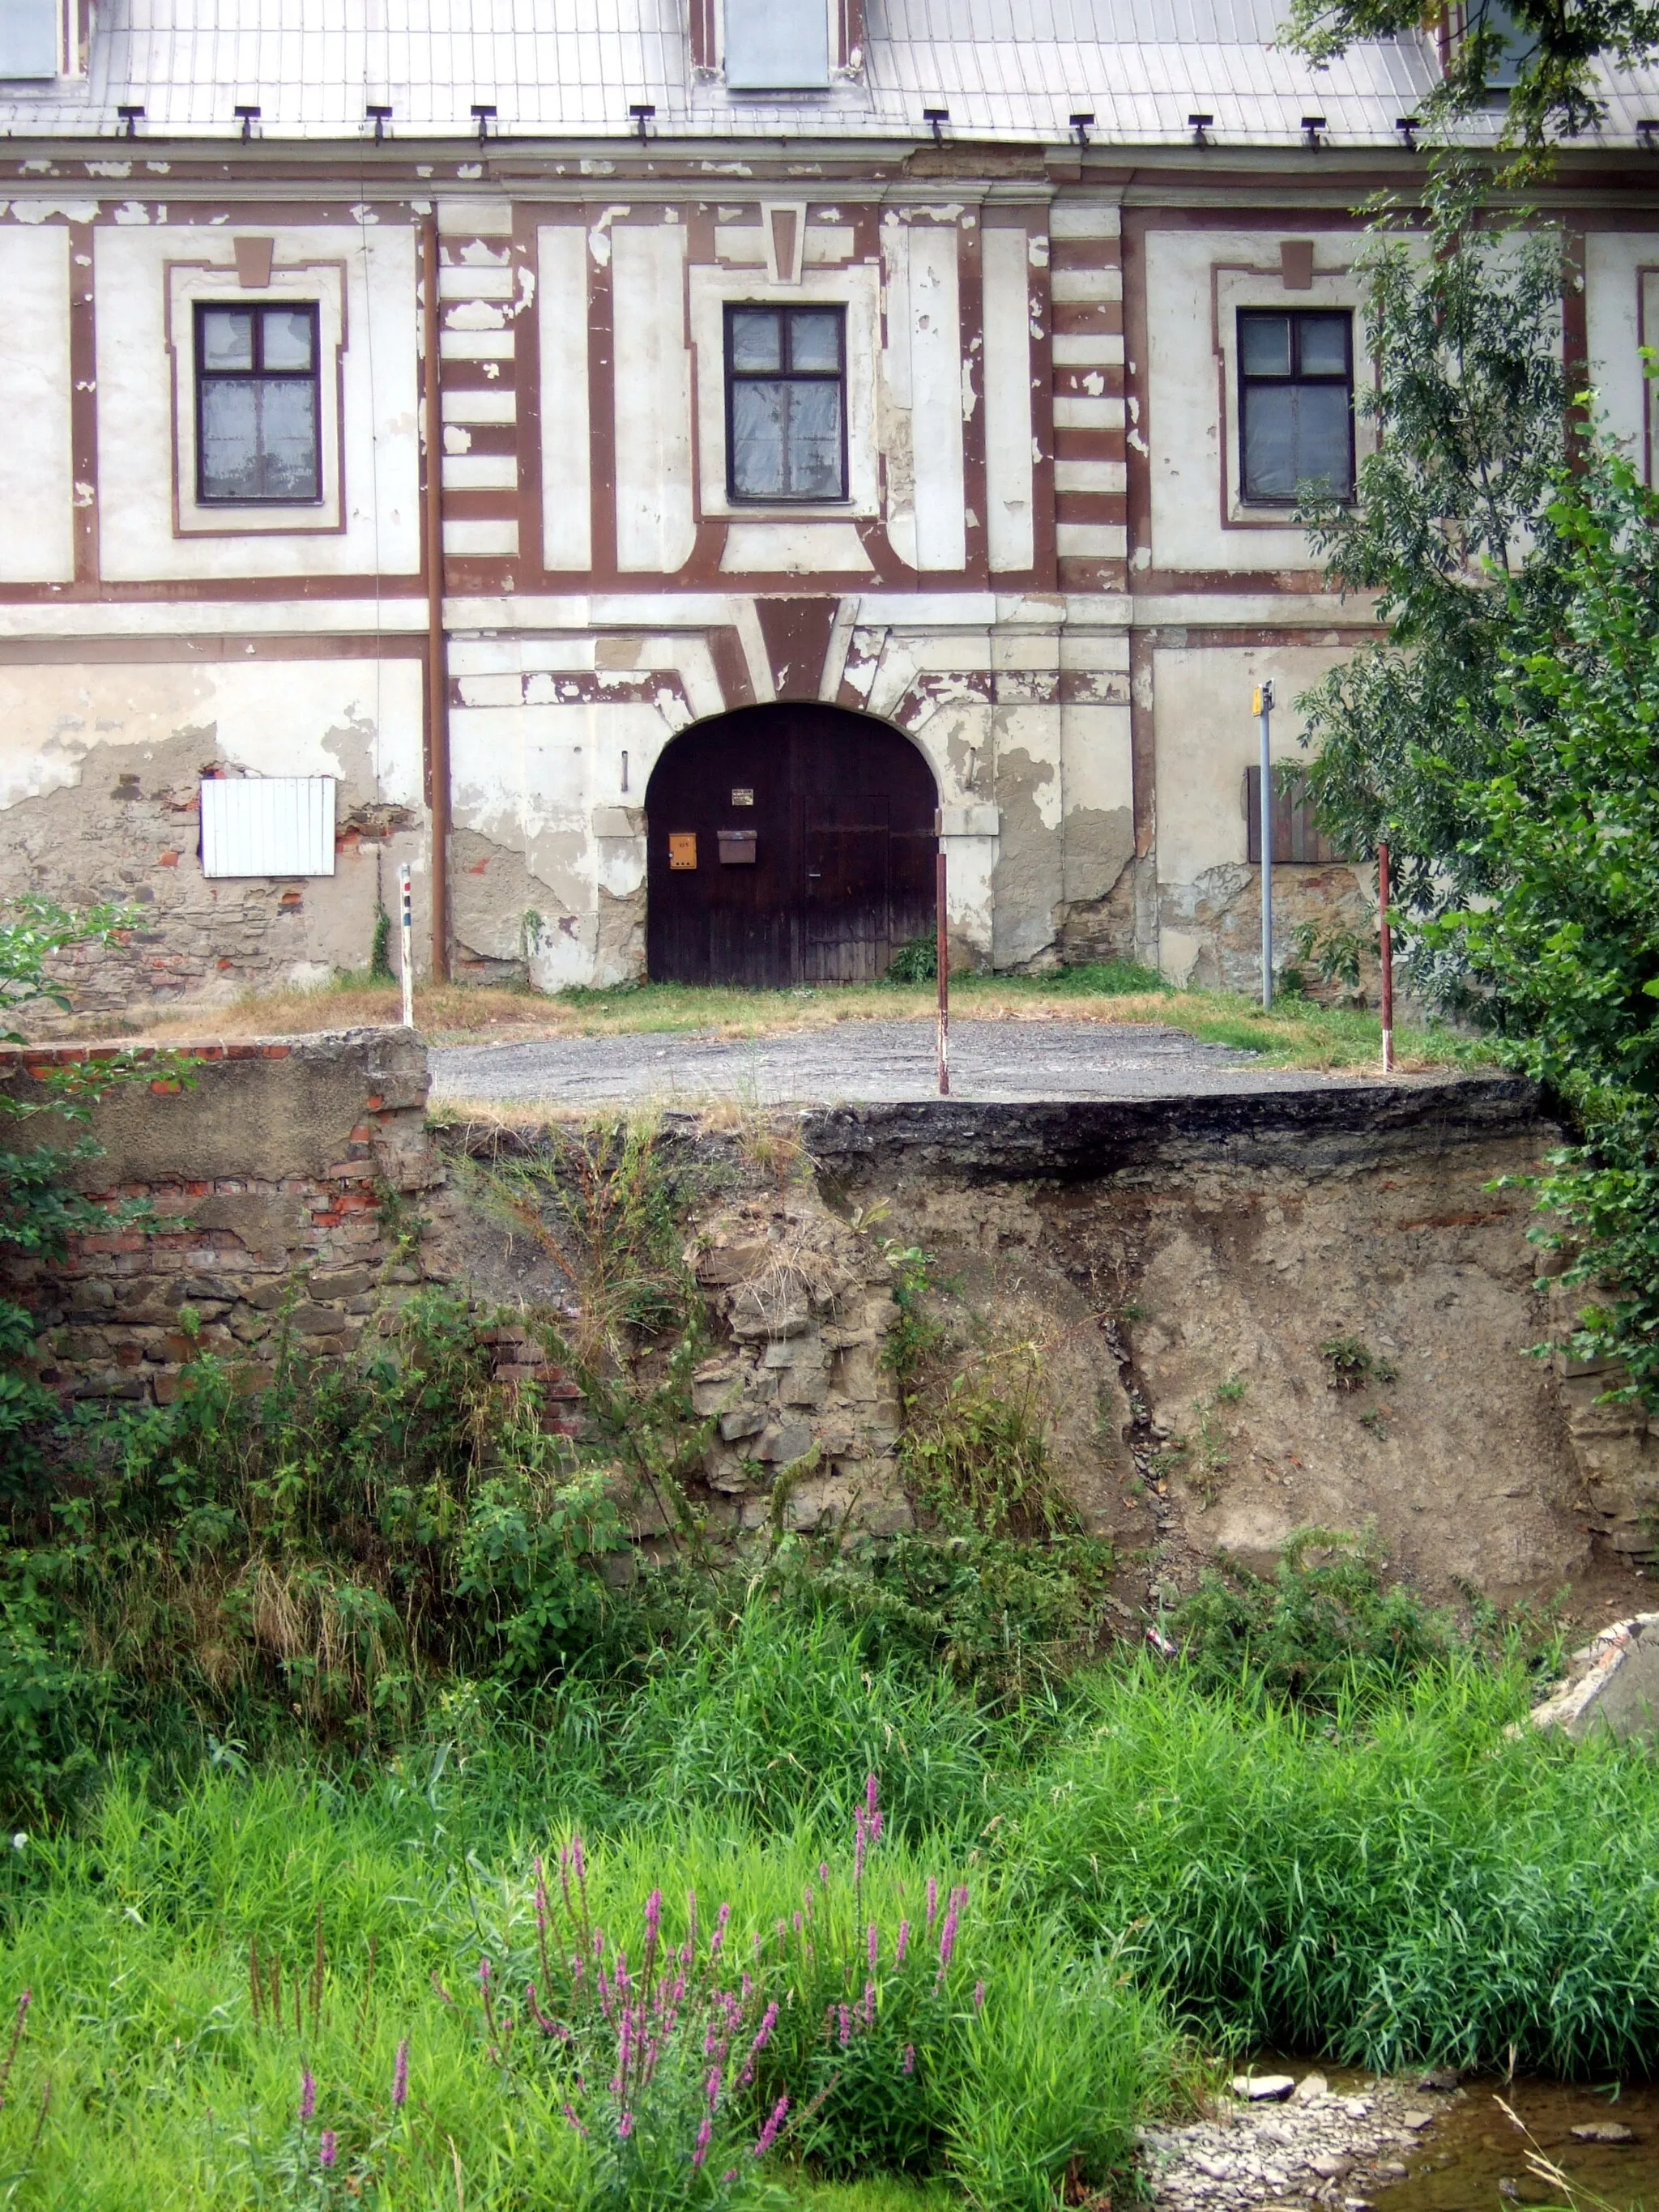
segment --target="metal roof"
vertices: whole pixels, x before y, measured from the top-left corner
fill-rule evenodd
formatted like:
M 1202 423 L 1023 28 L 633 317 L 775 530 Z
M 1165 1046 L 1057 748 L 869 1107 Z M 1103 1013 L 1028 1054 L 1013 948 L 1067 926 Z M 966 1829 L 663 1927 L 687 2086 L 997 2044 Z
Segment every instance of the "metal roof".
M 95 0 L 90 70 L 85 81 L 0 87 L 0 125 L 11 134 L 108 134 L 122 103 L 143 106 L 143 136 L 235 136 L 237 104 L 258 105 L 260 136 L 289 140 L 358 136 L 369 103 L 390 104 L 398 135 L 475 135 L 474 103 L 493 103 L 503 136 L 624 137 L 631 103 L 651 102 L 659 136 L 905 139 L 925 133 L 924 106 L 947 107 L 951 137 L 1050 143 L 1065 140 L 1073 112 L 1092 110 L 1097 142 L 1145 146 L 1190 141 L 1189 115 L 1212 113 L 1215 144 L 1265 147 L 1299 141 L 1304 115 L 1323 115 L 1333 146 L 1397 143 L 1396 124 L 1435 82 L 1433 48 L 1420 34 L 1363 44 L 1321 70 L 1275 46 L 1279 0 L 871 0 L 862 70 L 821 93 L 741 94 L 693 76 L 684 0 Z M 1631 146 L 1638 117 L 1659 114 L 1659 70 L 1614 79 L 1602 142 Z

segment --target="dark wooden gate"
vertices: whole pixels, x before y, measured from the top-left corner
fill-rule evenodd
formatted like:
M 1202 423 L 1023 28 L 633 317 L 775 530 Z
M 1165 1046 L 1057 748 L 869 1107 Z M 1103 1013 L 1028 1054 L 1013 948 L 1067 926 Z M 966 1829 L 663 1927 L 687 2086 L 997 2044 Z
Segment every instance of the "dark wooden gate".
M 670 744 L 647 786 L 647 965 L 653 981 L 766 986 L 868 981 L 884 974 L 897 948 L 933 927 L 936 786 L 921 754 L 885 723 L 826 706 L 782 704 L 738 710 L 690 729 Z

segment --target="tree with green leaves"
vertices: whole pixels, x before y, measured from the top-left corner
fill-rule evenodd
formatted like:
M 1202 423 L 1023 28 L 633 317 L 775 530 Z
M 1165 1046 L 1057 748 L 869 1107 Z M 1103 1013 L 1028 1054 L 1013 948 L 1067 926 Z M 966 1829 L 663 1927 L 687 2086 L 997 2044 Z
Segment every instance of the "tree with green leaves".
M 1599 68 L 1639 65 L 1659 46 L 1659 5 L 1650 0 L 1468 0 L 1462 35 L 1447 43 L 1442 81 L 1423 105 L 1422 119 L 1429 128 L 1449 126 L 1490 106 L 1493 81 L 1514 72 L 1508 95 L 1505 137 L 1534 155 L 1594 126 L 1606 108 L 1598 78 Z M 1357 41 L 1413 34 L 1425 25 L 1421 0 L 1294 0 L 1281 34 L 1284 43 L 1317 64 L 1337 58 Z
M 1417 988 L 1473 1015 L 1504 1038 L 1506 1053 L 1565 1101 L 1574 1133 L 1540 1188 L 1540 1239 L 1570 1247 L 1568 1283 L 1586 1291 L 1579 1348 L 1622 1361 L 1636 1389 L 1659 1403 L 1659 502 L 1565 377 L 1560 357 L 1562 247 L 1548 226 L 1490 223 L 1469 173 L 1441 165 L 1420 234 L 1380 227 L 1367 256 L 1365 309 L 1377 380 L 1360 405 L 1374 434 L 1351 509 L 1311 501 L 1304 513 L 1334 587 L 1373 594 L 1387 634 L 1304 695 L 1312 793 L 1327 832 L 1358 856 L 1388 841 L 1397 867 L 1394 911 Z

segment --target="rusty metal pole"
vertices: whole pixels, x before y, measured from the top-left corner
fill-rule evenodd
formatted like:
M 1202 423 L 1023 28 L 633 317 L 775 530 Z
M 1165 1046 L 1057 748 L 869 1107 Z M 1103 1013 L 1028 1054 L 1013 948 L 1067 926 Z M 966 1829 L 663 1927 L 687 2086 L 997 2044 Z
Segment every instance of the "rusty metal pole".
M 937 1048 L 939 1096 L 950 1096 L 949 1055 L 949 979 L 950 974 L 947 906 L 947 861 L 941 836 L 936 857 L 936 959 L 938 986 Z
M 1392 933 L 1389 915 L 1390 887 L 1389 846 L 1383 842 L 1377 848 L 1381 994 L 1382 1063 L 1384 1074 L 1395 1072 L 1393 1025 Z
M 421 228 L 426 479 L 423 489 L 423 556 L 428 598 L 426 772 L 431 843 L 431 974 L 434 983 L 449 981 L 448 847 L 451 822 L 451 777 L 447 657 L 443 612 L 442 425 L 440 381 L 439 243 L 435 212 L 422 218 Z

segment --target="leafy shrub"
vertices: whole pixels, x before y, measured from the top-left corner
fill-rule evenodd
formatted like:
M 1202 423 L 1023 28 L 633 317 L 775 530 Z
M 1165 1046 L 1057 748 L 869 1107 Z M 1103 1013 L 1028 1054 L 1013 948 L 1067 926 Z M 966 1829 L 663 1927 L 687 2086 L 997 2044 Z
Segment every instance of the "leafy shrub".
M 1203 1686 L 1222 1690 L 1253 1677 L 1272 1695 L 1327 1708 L 1354 1695 L 1373 1699 L 1398 1690 L 1428 1667 L 1451 1660 L 1474 1647 L 1501 1653 L 1507 1632 L 1490 1607 L 1478 1611 L 1474 1629 L 1465 1632 L 1450 1612 L 1431 1609 L 1407 1583 L 1385 1583 L 1376 1540 L 1306 1527 L 1287 1540 L 1272 1579 L 1259 1577 L 1237 1560 L 1205 1572 L 1196 1590 L 1173 1610 L 1169 1624 L 1182 1643 L 1183 1669 Z M 1548 1647 L 1548 1618 L 1528 1613 L 1516 1615 L 1507 1632 L 1513 1650 Z
M 896 951 L 887 969 L 885 980 L 896 984 L 917 984 L 936 981 L 938 975 L 937 933 L 929 932 L 911 939 Z

